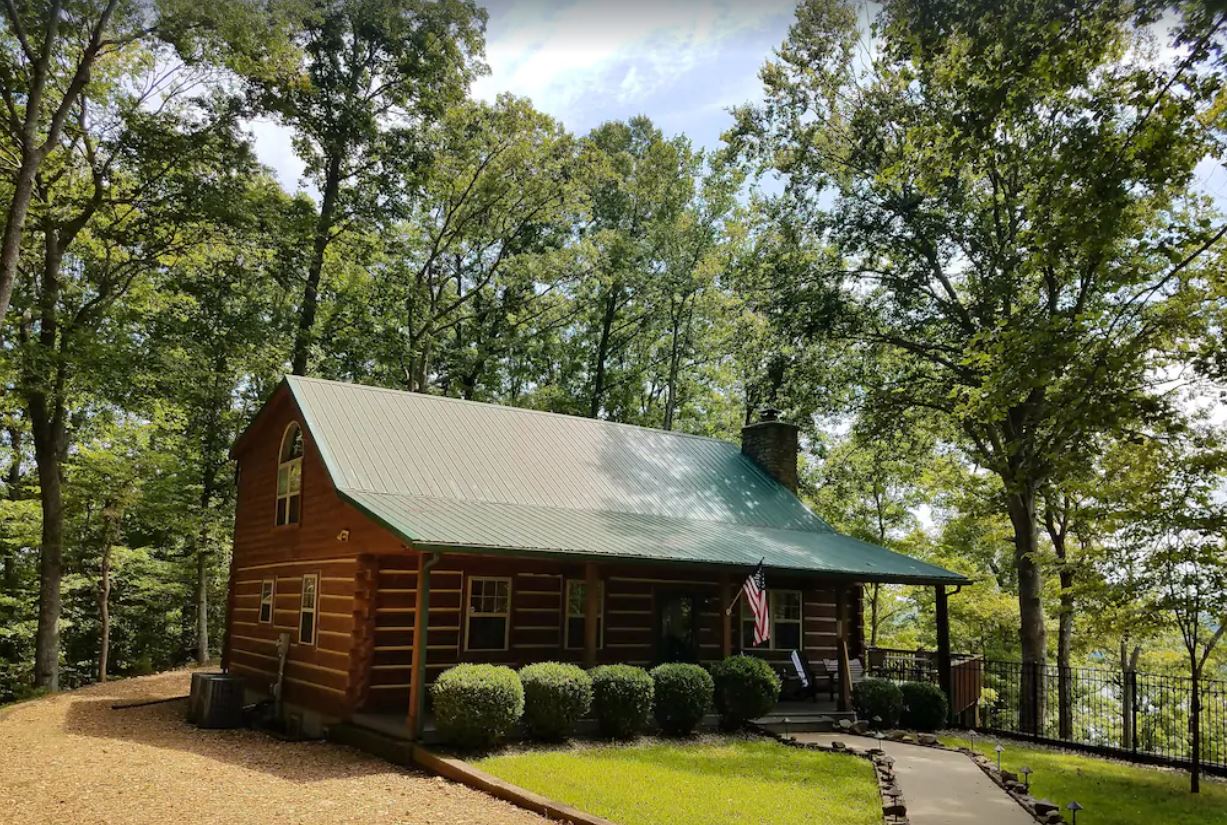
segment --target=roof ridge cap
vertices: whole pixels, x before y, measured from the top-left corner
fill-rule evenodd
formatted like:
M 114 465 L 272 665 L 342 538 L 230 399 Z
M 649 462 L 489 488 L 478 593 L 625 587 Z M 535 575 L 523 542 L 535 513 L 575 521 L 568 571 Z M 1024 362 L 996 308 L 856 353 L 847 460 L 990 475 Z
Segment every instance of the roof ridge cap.
M 665 430 L 624 422 L 608 420 L 498 403 L 478 401 L 428 393 L 417 392 L 354 382 L 295 375 L 286 375 L 285 379 L 291 383 L 304 382 L 332 385 L 391 394 L 399 396 L 409 396 L 458 404 L 566 419 L 575 421 L 630 429 L 668 436 L 712 442 L 732 448 L 738 448 L 735 443 L 719 438 L 672 430 Z

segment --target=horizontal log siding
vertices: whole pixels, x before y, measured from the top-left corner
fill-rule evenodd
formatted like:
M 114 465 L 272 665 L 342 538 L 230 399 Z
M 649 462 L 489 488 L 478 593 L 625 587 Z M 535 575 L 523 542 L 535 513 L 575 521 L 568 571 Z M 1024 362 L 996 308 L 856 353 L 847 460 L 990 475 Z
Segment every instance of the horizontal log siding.
M 275 527 L 276 479 L 281 438 L 288 423 L 303 420 L 284 387 L 269 403 L 238 447 L 239 478 L 226 645 L 223 652 L 223 666 L 244 677 L 252 688 L 263 693 L 276 678 L 276 632 L 290 632 L 291 644 L 286 671 L 286 700 L 340 717 L 347 716 L 368 687 L 359 676 L 367 663 L 354 656 L 355 645 L 363 645 L 367 606 L 354 598 L 364 589 L 360 587 L 358 556 L 370 557 L 407 552 L 402 541 L 338 498 L 310 434 L 304 427 L 301 520 L 297 525 Z M 302 574 L 320 574 L 316 646 L 298 645 L 298 625 Z M 258 623 L 260 582 L 269 578 L 277 579 L 274 623 Z
M 564 580 L 584 578 L 583 565 L 487 556 L 467 556 L 445 553 L 431 575 L 431 604 L 427 662 L 428 683 L 442 671 L 463 661 L 503 664 L 513 667 L 544 660 L 582 662 L 583 649 L 564 649 Z M 606 591 L 604 647 L 598 652 L 598 661 L 650 666 L 655 661 L 655 615 L 657 600 L 669 592 L 691 592 L 701 597 L 698 626 L 701 662 L 708 664 L 720 660 L 722 632 L 718 571 L 697 571 L 667 567 L 603 564 L 600 568 Z M 381 559 L 378 580 L 374 658 L 366 709 L 398 712 L 407 710 L 416 590 L 416 561 L 410 556 Z M 512 585 L 509 648 L 505 651 L 464 651 L 465 618 L 464 598 L 470 576 L 509 577 Z M 836 649 L 835 588 L 804 577 L 768 577 L 772 589 L 802 590 L 804 647 L 811 660 L 833 657 Z M 746 651 L 772 661 L 786 661 L 790 650 Z M 734 612 L 734 651 L 739 642 Z

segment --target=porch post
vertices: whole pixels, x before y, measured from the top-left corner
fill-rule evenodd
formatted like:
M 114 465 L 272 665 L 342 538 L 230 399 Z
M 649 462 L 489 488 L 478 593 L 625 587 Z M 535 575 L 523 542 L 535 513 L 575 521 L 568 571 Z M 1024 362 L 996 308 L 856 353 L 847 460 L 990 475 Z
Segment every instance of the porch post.
M 721 644 L 722 658 L 727 658 L 732 655 L 732 617 L 729 608 L 731 600 L 731 581 L 728 573 L 721 573 L 719 581 L 722 628 Z
M 835 600 L 837 644 L 837 657 L 839 688 L 838 710 L 845 712 L 852 709 L 851 672 L 848 645 L 849 640 L 848 589 L 842 584 L 835 587 Z
M 944 586 L 938 584 L 935 588 L 935 595 L 937 643 L 937 665 L 939 686 L 947 698 L 949 711 L 952 715 L 955 711 L 953 702 L 952 677 L 952 663 L 949 628 L 948 605 L 948 596 Z
M 592 562 L 588 562 L 585 567 L 585 591 L 584 662 L 585 666 L 591 668 L 597 664 L 597 655 L 599 639 L 599 619 L 601 611 L 601 582 L 597 565 Z
M 413 646 L 411 660 L 410 697 L 407 726 L 411 739 L 420 739 L 424 719 L 429 610 L 430 572 L 440 557 L 438 552 L 431 553 L 419 552 L 417 572 L 414 615 Z

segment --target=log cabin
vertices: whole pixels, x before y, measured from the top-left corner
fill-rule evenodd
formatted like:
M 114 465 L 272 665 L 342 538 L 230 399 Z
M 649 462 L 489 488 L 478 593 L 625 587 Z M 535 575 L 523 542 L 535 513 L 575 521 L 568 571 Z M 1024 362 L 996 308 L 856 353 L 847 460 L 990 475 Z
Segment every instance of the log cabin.
M 705 437 L 538 411 L 295 376 L 284 379 L 233 446 L 239 482 L 222 666 L 263 696 L 279 678 L 278 636 L 288 634 L 282 701 L 307 734 L 364 713 L 400 714 L 411 737 L 422 731 L 428 686 L 440 672 L 462 661 L 519 665 L 542 660 L 649 665 L 665 661 L 710 663 L 739 650 L 782 663 L 797 649 L 813 660 L 863 655 L 862 587 L 872 581 L 930 585 L 938 592 L 939 620 L 944 620 L 945 587 L 966 582 L 957 574 L 836 532 L 797 498 L 798 428 L 769 411 L 743 429 L 741 445 Z M 753 621 L 745 611 L 728 611 L 744 579 L 763 561 L 772 622 L 769 642 L 753 647 Z

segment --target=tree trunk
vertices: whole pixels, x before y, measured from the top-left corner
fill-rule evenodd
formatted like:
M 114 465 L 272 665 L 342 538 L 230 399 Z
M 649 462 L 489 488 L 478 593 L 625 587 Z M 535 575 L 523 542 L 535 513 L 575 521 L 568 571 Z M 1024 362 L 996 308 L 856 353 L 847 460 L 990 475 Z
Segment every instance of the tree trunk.
M 1046 659 L 1046 642 L 1045 619 L 1042 598 L 1042 576 L 1037 560 L 1036 494 L 1033 488 L 1028 487 L 1020 491 L 1014 490 L 1006 493 L 1007 506 L 1014 533 L 1015 560 L 1018 582 L 1018 597 L 1020 613 L 1020 643 L 1023 662 L 1020 699 L 1020 726 L 1026 733 L 1041 734 L 1045 698 L 1043 676 Z
M 122 513 L 116 503 L 109 501 L 102 511 L 103 525 L 98 599 L 100 620 L 100 637 L 98 671 L 98 678 L 101 683 L 107 680 L 109 654 L 110 628 L 109 601 L 111 586 L 111 576 L 110 572 L 112 551 L 115 544 L 119 541 Z
M 1201 669 L 1195 652 L 1191 656 L 1191 686 L 1190 709 L 1191 745 L 1190 759 L 1191 763 L 1190 780 L 1190 792 L 1195 794 L 1200 792 L 1201 765 L 1200 683 Z
M 5 476 L 6 494 L 10 501 L 18 501 L 21 479 L 21 465 L 22 453 L 21 448 L 22 432 L 20 427 L 15 425 L 7 428 L 11 452 L 11 459 Z M 4 592 L 11 594 L 17 590 L 17 566 L 16 554 L 12 545 L 6 541 L 3 546 L 3 580 Z
M 299 314 L 298 328 L 293 347 L 292 372 L 296 375 L 306 375 L 314 327 L 318 306 L 318 294 L 323 266 L 335 219 L 336 202 L 339 191 L 342 153 L 334 151 L 328 162 L 320 211 L 316 222 L 312 253 Z
M 22 161 L 15 180 L 12 196 L 6 215 L 3 238 L 0 248 L 0 330 L 4 329 L 3 322 L 11 300 L 19 264 L 23 231 L 34 189 L 35 177 L 43 158 L 30 146 L 22 150 Z
M 1127 655 L 1127 639 L 1122 638 L 1120 642 L 1120 664 L 1122 675 L 1122 738 L 1121 747 L 1125 749 L 1131 749 L 1135 746 L 1136 732 L 1134 725 L 1134 715 L 1136 703 L 1136 672 L 1137 662 L 1140 655 L 1140 647 L 1135 646 L 1131 654 Z
M 1073 591 L 1074 573 L 1067 556 L 1067 540 L 1071 505 L 1067 497 L 1061 497 L 1058 513 L 1050 506 L 1045 508 L 1045 524 L 1057 561 L 1060 590 L 1057 663 L 1058 671 L 1058 737 L 1064 740 L 1072 739 L 1072 726 L 1073 705 L 1072 686 L 1072 644 L 1075 608 Z
M 879 607 L 880 584 L 875 581 L 872 585 L 870 604 L 870 647 L 876 647 L 878 635 Z
M 616 318 L 620 289 L 616 282 L 607 293 L 603 310 L 601 329 L 595 356 L 593 385 L 589 416 L 597 419 L 602 409 L 606 387 L 607 362 L 610 355 L 612 327 Z

